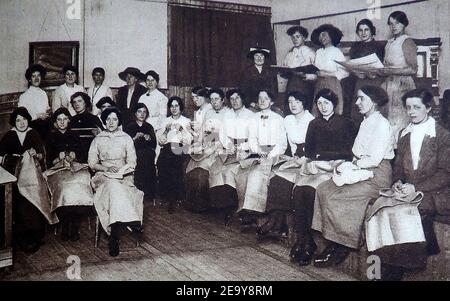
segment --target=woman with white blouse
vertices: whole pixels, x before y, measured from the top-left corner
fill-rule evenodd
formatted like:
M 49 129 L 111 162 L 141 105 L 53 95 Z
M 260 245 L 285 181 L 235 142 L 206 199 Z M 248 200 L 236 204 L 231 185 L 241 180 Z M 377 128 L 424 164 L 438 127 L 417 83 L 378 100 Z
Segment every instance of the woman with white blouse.
M 317 45 L 321 46 L 321 48 L 317 50 L 314 64 L 319 70 L 316 75 L 307 75 L 306 79 L 317 79 L 315 89 L 315 96 L 321 89 L 328 88 L 338 95 L 338 104 L 336 108 L 336 114 L 343 114 L 343 95 L 341 83 L 340 81 L 344 78 L 350 76 L 346 69 L 335 61 L 342 62 L 346 60 L 341 50 L 335 47 L 340 43 L 343 33 L 337 28 L 330 24 L 325 24 L 320 26 L 312 32 L 311 41 Z M 317 117 L 317 108 L 313 106 L 313 114 Z
M 55 94 L 52 103 L 52 111 L 55 112 L 58 108 L 63 107 L 68 109 L 72 116 L 76 115 L 75 111 L 71 104 L 71 96 L 77 92 L 86 92 L 84 88 L 77 84 L 78 76 L 78 69 L 74 66 L 65 66 L 63 69 L 64 79 L 65 77 L 65 83 L 61 85 L 55 90 Z
M 352 150 L 354 156 L 352 164 L 353 171 L 357 173 L 368 171 L 372 172 L 372 176 L 365 180 L 348 182 L 355 184 L 336 185 L 334 178 L 320 184 L 316 190 L 316 197 L 314 205 L 314 213 L 312 221 L 312 229 L 319 231 L 329 243 L 325 249 L 314 261 L 314 265 L 318 267 L 327 267 L 342 263 L 349 253 L 350 249 L 359 249 L 363 241 L 362 233 L 364 226 L 365 213 L 370 200 L 378 197 L 380 188 L 390 187 L 392 176 L 392 169 L 390 160 L 394 159 L 394 137 L 389 121 L 380 114 L 379 109 L 388 102 L 388 96 L 382 88 L 374 86 L 364 86 L 357 92 L 358 98 L 356 103 L 361 114 L 365 116 L 354 143 Z

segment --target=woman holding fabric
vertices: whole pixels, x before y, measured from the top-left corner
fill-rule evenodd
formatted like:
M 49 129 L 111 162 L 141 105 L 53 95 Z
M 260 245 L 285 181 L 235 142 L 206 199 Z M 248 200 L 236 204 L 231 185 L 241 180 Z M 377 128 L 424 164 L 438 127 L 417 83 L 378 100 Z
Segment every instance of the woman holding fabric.
M 383 247 L 375 252 L 380 256 L 382 264 L 382 280 L 400 280 L 405 272 L 410 269 L 422 269 L 426 267 L 427 256 L 435 255 L 440 252 L 433 226 L 433 221 L 437 218 L 446 223 L 450 222 L 450 133 L 435 121 L 430 115 L 431 108 L 433 103 L 433 96 L 431 92 L 425 89 L 417 89 L 406 93 L 402 99 L 410 121 L 409 125 L 401 132 L 398 143 L 397 154 L 393 172 L 393 190 L 404 195 L 409 195 L 420 190 L 423 194 L 423 198 L 418 208 L 421 218 L 426 241 L 422 243 L 406 243 Z

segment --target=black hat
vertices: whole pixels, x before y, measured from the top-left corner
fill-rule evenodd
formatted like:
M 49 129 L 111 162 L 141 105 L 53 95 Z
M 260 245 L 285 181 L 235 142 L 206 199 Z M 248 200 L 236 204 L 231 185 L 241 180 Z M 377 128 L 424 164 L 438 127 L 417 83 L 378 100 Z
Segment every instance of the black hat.
M 264 55 L 266 58 L 270 57 L 270 50 L 267 49 L 262 47 L 252 47 L 254 48 L 250 48 L 250 50 L 248 54 L 247 55 L 248 58 L 253 58 L 256 53 L 260 53 Z
M 343 35 L 342 31 L 336 27 L 330 24 L 323 24 L 314 30 L 311 35 L 311 41 L 315 44 L 321 46 L 323 45 L 319 42 L 319 37 L 321 33 L 325 31 L 329 34 L 332 41 L 332 44 L 335 46 L 339 44 Z
M 41 74 L 42 79 L 44 79 L 47 73 L 45 67 L 39 64 L 34 64 L 30 66 L 29 66 L 26 71 L 25 74 L 26 79 L 29 80 L 30 80 L 33 73 L 37 71 Z
M 98 109 L 102 109 L 101 108 L 105 103 L 109 103 L 112 106 L 116 106 L 116 103 L 108 96 L 104 96 L 106 97 L 102 97 L 96 104 L 96 106 Z
M 127 67 L 126 69 L 118 74 L 119 78 L 123 80 L 124 81 L 126 81 L 126 75 L 129 74 L 133 75 L 134 76 L 139 80 L 145 80 L 145 76 L 138 68 L 132 67 Z

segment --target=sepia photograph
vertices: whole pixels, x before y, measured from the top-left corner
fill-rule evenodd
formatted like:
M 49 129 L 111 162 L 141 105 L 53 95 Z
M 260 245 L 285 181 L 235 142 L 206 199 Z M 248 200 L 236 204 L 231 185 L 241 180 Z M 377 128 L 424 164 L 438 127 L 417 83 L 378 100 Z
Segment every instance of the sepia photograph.
M 14 281 L 146 281 L 171 283 L 159 290 L 175 297 L 274 296 L 292 290 L 301 282 L 433 282 L 450 280 L 450 31 L 450 1 L 443 0 L 0 0 L 0 160 L 0 285 Z

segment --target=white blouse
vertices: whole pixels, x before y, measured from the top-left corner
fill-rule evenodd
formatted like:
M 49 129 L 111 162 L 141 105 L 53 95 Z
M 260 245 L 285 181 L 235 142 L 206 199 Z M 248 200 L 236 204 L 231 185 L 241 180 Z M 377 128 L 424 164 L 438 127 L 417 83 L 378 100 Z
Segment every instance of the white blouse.
M 56 111 L 59 107 L 64 107 L 68 109 L 72 116 L 76 115 L 76 113 L 72 106 L 70 102 L 71 100 L 71 96 L 77 92 L 86 92 L 84 88 L 80 85 L 74 84 L 74 87 L 68 87 L 65 82 L 64 84 L 60 85 L 55 91 L 55 93 L 52 104 L 52 112 Z
M 286 134 L 284 126 L 284 118 L 270 110 L 255 113 L 250 126 L 249 133 L 249 144 L 250 150 L 254 153 L 261 153 L 261 146 L 275 146 L 268 155 L 269 159 L 284 153 L 287 147 L 287 143 Z
M 102 84 L 102 85 L 89 88 L 87 92 L 90 97 L 91 97 L 92 105 L 92 114 L 95 115 L 99 115 L 102 111 L 96 107 L 96 105 L 100 99 L 107 96 L 111 98 L 113 100 L 112 90 L 108 87 Z
M 309 124 L 315 117 L 307 110 L 305 110 L 301 117 L 298 118 L 294 115 L 289 115 L 284 118 L 284 125 L 287 136 L 288 141 L 291 149 L 291 153 L 295 155 L 297 148 L 297 144 L 305 143 L 306 134 Z
M 321 70 L 333 73 L 336 78 L 340 80 L 349 76 L 349 74 L 344 67 L 335 62 L 336 61 L 345 62 L 346 60 L 341 50 L 334 46 L 326 48 L 321 48 L 316 51 L 315 63 L 314 63 L 317 68 Z
M 24 92 L 19 98 L 18 107 L 22 106 L 26 108 L 30 114 L 33 120 L 38 119 L 38 114 L 46 113 L 50 108 L 49 104 L 48 97 L 45 91 L 40 88 L 34 86 L 30 86 L 27 91 Z
M 380 112 L 376 111 L 362 121 L 361 125 L 353 146 L 352 151 L 355 157 L 357 166 L 364 169 L 377 167 L 381 162 L 384 159 L 390 160 L 394 158 L 394 141 L 395 141 L 393 132 L 388 120 L 382 116 Z
M 149 111 L 149 116 L 146 121 L 151 124 L 156 131 L 160 129 L 163 122 L 167 117 L 167 108 L 168 98 L 161 92 L 157 88 L 151 92 L 147 92 L 140 97 L 138 103 L 144 103 L 147 107 Z
M 293 47 L 287 54 L 284 60 L 283 65 L 288 67 L 290 68 L 294 68 L 302 66 L 306 66 L 312 64 L 314 64 L 315 58 L 315 52 L 310 48 L 307 46 L 303 45 L 297 48 Z
M 160 129 L 157 134 L 158 138 L 158 142 L 164 134 L 166 128 L 170 123 L 171 128 L 167 134 L 167 143 L 177 143 L 190 144 L 192 140 L 192 136 L 189 131 L 191 119 L 181 115 L 178 119 L 175 119 L 171 116 L 166 118 L 163 122 Z M 180 125 L 183 127 L 184 131 L 181 132 L 176 129 L 175 125 Z
M 232 109 L 228 110 L 225 114 L 222 129 L 221 127 L 220 138 L 224 147 L 229 148 L 233 143 L 231 139 L 249 139 L 249 131 L 250 125 L 255 113 L 244 107 L 236 111 Z

